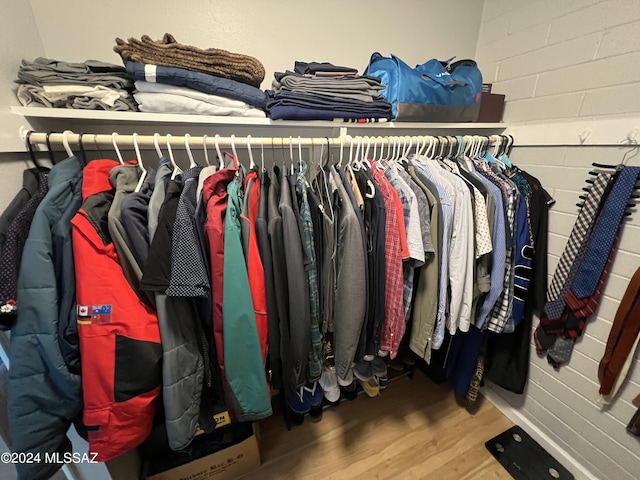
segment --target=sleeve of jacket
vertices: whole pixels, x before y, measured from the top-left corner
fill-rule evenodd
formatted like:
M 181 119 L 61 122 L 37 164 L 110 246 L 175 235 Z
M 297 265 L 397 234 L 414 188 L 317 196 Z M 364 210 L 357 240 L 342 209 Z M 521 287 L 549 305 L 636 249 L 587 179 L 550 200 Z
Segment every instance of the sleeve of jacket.
M 355 214 L 342 217 L 338 227 L 336 288 L 334 314 L 335 349 L 336 371 L 338 378 L 342 380 L 349 380 L 348 373 L 356 353 L 361 329 L 364 321 L 366 296 L 365 254 L 363 249 L 360 228 Z
M 11 335 L 8 413 L 14 451 L 19 452 L 45 453 L 70 451 L 71 443 L 65 435 L 73 420 L 80 412 L 82 405 L 80 376 L 70 373 L 58 346 L 58 300 L 49 220 L 40 208 L 33 222 L 30 234 L 26 242 L 18 288 L 18 297 L 21 306 L 18 321 Z M 61 465 L 43 462 L 16 465 L 20 479 L 47 479 L 59 469 Z

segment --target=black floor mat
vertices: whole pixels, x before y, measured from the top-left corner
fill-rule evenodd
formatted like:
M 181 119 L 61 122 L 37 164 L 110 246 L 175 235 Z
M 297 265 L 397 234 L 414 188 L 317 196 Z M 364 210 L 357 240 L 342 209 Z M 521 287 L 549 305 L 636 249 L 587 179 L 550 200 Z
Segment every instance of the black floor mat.
M 536 442 L 519 426 L 515 426 L 484 443 L 486 448 L 511 475 L 515 480 L 573 480 L 574 476 L 543 448 Z

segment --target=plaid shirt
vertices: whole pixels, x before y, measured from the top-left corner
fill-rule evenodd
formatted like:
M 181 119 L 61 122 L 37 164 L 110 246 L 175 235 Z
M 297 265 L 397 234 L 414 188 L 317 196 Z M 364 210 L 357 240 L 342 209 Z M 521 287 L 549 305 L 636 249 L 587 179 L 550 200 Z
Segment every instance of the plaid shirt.
M 474 172 L 489 190 L 495 201 L 495 211 L 492 241 L 494 248 L 493 248 L 490 279 L 491 284 L 489 292 L 480 306 L 476 318 L 476 326 L 479 328 L 485 328 L 487 316 L 495 304 L 503 289 L 506 254 L 505 221 L 505 215 L 502 197 L 500 189 L 486 178 Z
M 494 173 L 486 162 L 477 162 L 478 170 L 501 190 L 504 204 L 507 221 L 505 228 L 507 243 L 503 289 L 492 309 L 487 317 L 487 328 L 496 333 L 502 333 L 507 325 L 511 316 L 513 304 L 514 280 L 513 250 L 514 240 L 514 230 L 516 225 L 515 218 L 516 220 L 519 193 L 517 187 L 504 176 Z
M 404 279 L 401 246 L 400 230 L 404 218 L 399 218 L 396 201 L 397 194 L 383 173 L 374 166 L 371 172 L 384 199 L 386 216 L 385 227 L 385 246 L 386 250 L 385 261 L 386 272 L 385 285 L 385 317 L 380 336 L 380 351 L 390 351 L 391 358 L 395 357 L 406 328 L 404 319 L 403 290 Z
M 409 249 L 410 257 L 409 261 L 405 262 L 403 266 L 404 279 L 403 292 L 403 298 L 405 318 L 405 322 L 409 321 L 411 309 L 411 303 L 413 295 L 415 268 L 424 264 L 425 257 L 420 226 L 420 220 L 418 216 L 418 204 L 416 196 L 410 188 L 398 174 L 396 170 L 392 168 L 387 168 L 384 173 L 397 193 L 402 203 L 403 207 L 404 220 Z
M 296 190 L 298 198 L 300 217 L 302 223 L 303 247 L 306 252 L 306 256 L 311 259 L 311 265 L 305 265 L 309 288 L 311 323 L 310 335 L 312 348 L 309 354 L 309 373 L 312 378 L 316 377 L 316 373 L 320 376 L 322 365 L 322 342 L 320 334 L 320 301 L 318 284 L 316 250 L 314 245 L 312 217 L 307 195 L 307 182 L 306 178 L 307 166 L 305 162 L 301 161 L 301 167 L 298 172 L 296 178 Z

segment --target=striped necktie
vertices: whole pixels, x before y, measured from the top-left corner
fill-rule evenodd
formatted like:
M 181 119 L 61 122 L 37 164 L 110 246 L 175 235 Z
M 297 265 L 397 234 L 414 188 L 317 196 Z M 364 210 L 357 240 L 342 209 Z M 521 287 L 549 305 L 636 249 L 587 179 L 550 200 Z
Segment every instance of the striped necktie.
M 565 305 L 564 298 L 569 285 L 567 280 L 571 278 L 572 268 L 582 249 L 585 242 L 588 238 L 590 233 L 606 188 L 612 176 L 602 173 L 597 176 L 579 213 L 565 248 L 559 262 L 547 294 L 547 303 L 544 308 L 547 317 L 551 320 L 558 320 L 561 316 Z
M 581 299 L 591 296 L 595 291 L 609 254 L 612 248 L 629 200 L 640 172 L 640 167 L 624 167 L 621 171 L 613 186 L 604 206 L 598 217 L 598 221 L 591 236 L 582 261 L 577 270 L 570 289 L 577 299 Z

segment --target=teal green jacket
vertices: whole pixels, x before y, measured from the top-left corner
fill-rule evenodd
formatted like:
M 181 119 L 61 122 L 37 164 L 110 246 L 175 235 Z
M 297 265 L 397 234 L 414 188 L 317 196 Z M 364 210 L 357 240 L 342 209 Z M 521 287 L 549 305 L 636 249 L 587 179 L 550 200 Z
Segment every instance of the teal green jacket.
M 225 370 L 227 383 L 225 390 L 227 404 L 235 414 L 237 419 L 243 421 L 252 421 L 261 419 L 271 415 L 272 411 L 253 304 L 242 245 L 240 216 L 242 209 L 242 196 L 237 179 L 230 182 L 227 187 L 228 201 L 225 224 L 224 247 L 223 301 L 222 308 Z

